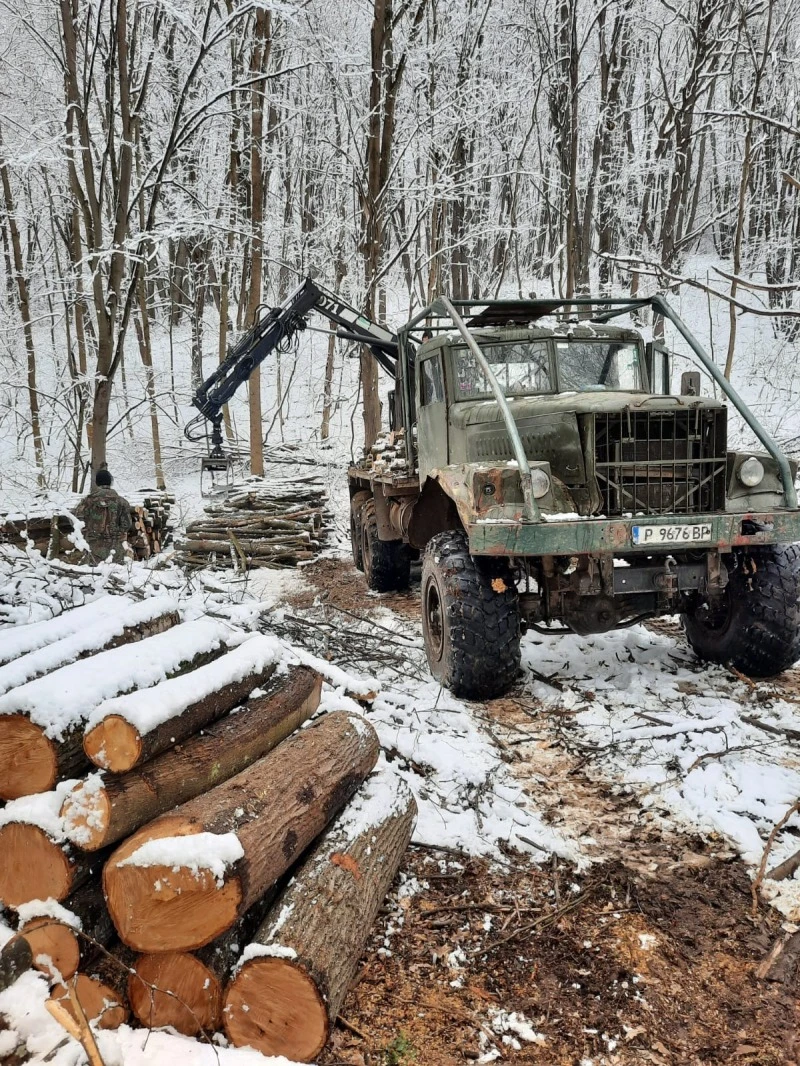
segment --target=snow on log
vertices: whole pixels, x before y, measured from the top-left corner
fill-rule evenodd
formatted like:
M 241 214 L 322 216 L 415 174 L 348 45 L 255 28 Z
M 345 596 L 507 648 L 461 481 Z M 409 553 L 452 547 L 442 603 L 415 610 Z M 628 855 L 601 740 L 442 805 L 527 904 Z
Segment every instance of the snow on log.
M 176 603 L 171 597 L 158 597 L 131 603 L 128 599 L 117 597 L 117 610 L 90 621 L 79 630 L 41 648 L 30 652 L 0 666 L 0 695 L 46 674 L 98 652 L 141 640 L 169 629 L 180 621 Z
M 59 780 L 80 774 L 88 763 L 82 744 L 84 723 L 90 712 L 105 700 L 121 694 L 151 687 L 171 676 L 205 662 L 222 652 L 231 634 L 230 628 L 215 620 L 203 619 L 175 626 L 169 630 L 134 643 L 111 649 L 63 667 L 0 696 L 0 799 L 12 799 L 51 789 Z
M 64 612 L 48 620 L 30 623 L 3 630 L 3 641 L 0 650 L 0 664 L 4 664 L 76 633 L 103 618 L 115 615 L 123 604 L 131 604 L 130 597 L 103 596 L 84 605 Z
M 312 1062 L 324 1047 L 355 972 L 370 930 L 409 843 L 416 817 L 416 804 L 407 786 L 388 769 L 368 780 L 300 867 L 242 955 L 240 968 L 227 990 L 223 1012 L 225 1032 L 235 1047 L 251 1046 L 266 1055 L 282 1055 L 293 1061 Z
M 128 1019 L 129 1012 L 121 997 L 113 988 L 96 978 L 83 974 L 78 974 L 74 979 L 75 992 L 86 1019 L 100 1029 L 116 1029 Z M 69 1013 L 75 1021 L 79 1021 L 69 997 L 69 990 L 63 983 L 54 987 L 51 1000 L 60 1003 Z
M 115 773 L 124 773 L 189 737 L 246 699 L 252 691 L 268 681 L 283 653 L 282 647 L 274 638 L 255 634 L 235 649 L 190 673 L 164 681 L 152 688 L 104 701 L 89 716 L 84 741 L 84 752 L 94 764 Z
M 132 1011 L 142 1025 L 152 1028 L 171 1026 L 184 1035 L 196 1037 L 202 1030 L 215 1031 L 221 1028 L 223 991 L 238 962 L 242 947 L 250 941 L 266 916 L 277 893 L 275 885 L 258 902 L 223 935 L 196 953 L 182 952 L 151 953 L 136 956 L 134 973 L 128 979 L 128 997 Z
M 114 852 L 104 869 L 103 886 L 111 917 L 123 942 L 141 952 L 191 950 L 204 946 L 225 931 L 265 893 L 344 806 L 374 766 L 380 749 L 375 730 L 363 718 L 344 712 L 334 712 L 284 741 L 272 752 L 226 782 L 140 829 Z
M 89 851 L 117 842 L 157 816 L 229 779 L 265 755 L 315 713 L 320 701 L 322 678 L 306 667 L 295 667 L 286 675 L 273 677 L 266 694 L 249 700 L 243 707 L 176 747 L 138 768 L 120 776 L 93 774 L 77 785 L 67 797 L 61 810 L 66 835 L 74 843 Z
M 60 903 L 85 883 L 93 874 L 99 873 L 102 856 L 88 855 L 64 842 L 63 823 L 59 813 L 65 797 L 75 782 L 67 781 L 49 793 L 28 796 L 9 802 L 0 813 L 0 903 L 15 909 L 34 900 L 54 900 Z

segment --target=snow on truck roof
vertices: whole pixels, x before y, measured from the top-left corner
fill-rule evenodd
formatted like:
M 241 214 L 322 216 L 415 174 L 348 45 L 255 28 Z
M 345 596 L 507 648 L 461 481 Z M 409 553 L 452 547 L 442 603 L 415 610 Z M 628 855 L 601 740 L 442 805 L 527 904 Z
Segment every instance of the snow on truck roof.
M 511 342 L 525 340 L 555 339 L 566 340 L 600 340 L 617 341 L 621 343 L 634 343 L 642 341 L 642 334 L 632 329 L 605 323 L 580 323 L 545 320 L 534 326 L 508 324 L 504 327 L 472 329 L 471 333 L 479 344 L 495 341 Z M 465 342 L 457 331 L 449 331 L 438 335 L 420 345 L 419 354 L 427 354 L 446 346 L 464 346 Z

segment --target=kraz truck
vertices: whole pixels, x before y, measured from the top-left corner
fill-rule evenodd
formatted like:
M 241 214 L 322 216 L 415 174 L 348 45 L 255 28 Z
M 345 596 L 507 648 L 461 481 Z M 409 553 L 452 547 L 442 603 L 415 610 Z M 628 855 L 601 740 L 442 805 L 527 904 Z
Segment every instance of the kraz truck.
M 388 430 L 349 471 L 352 553 L 370 588 L 381 593 L 408 587 L 412 560 L 421 556 L 422 630 L 431 674 L 459 697 L 483 699 L 505 694 L 520 672 L 520 638 L 526 631 L 600 633 L 663 615 L 681 614 L 688 642 L 701 659 L 728 664 L 752 678 L 776 675 L 800 658 L 800 517 L 795 486 L 796 470 L 662 296 L 645 299 L 436 300 L 393 335 L 308 279 L 278 308 L 270 310 L 197 393 L 193 402 L 212 423 L 212 443 L 219 459 L 221 406 L 261 359 L 305 326 L 305 316 L 316 309 L 336 324 L 340 336 L 365 343 L 393 379 Z M 672 355 L 620 320 L 647 309 L 671 322 L 720 392 L 748 424 L 764 451 L 728 450 L 728 403 L 700 394 L 700 372 L 683 373 L 679 395 L 672 391 Z

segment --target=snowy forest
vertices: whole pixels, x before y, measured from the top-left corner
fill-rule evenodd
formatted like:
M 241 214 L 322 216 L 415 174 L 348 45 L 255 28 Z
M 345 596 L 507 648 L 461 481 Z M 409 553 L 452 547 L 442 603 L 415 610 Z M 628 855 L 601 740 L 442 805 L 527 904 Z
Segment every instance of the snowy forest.
M 0 0 L 0 1066 L 459 1066 L 499 1061 L 517 1066 L 800 1066 L 800 38 L 795 0 L 79 0 Z
M 2 302 L 0 309 L 0 484 L 81 490 L 109 449 L 131 454 L 161 487 L 180 444 L 190 393 L 263 304 L 276 305 L 303 275 L 311 275 L 372 317 L 398 325 L 440 291 L 458 297 L 670 292 L 692 297 L 693 322 L 728 375 L 779 380 L 793 406 L 800 228 L 800 61 L 791 0 L 637 0 L 530 3 L 523 0 L 384 0 L 352 4 L 105 0 L 17 0 L 2 7 L 4 88 L 0 102 L 0 211 Z M 330 339 L 314 357 L 303 399 L 304 439 L 326 440 L 353 372 L 345 347 Z M 281 431 L 292 399 L 294 356 L 287 352 L 249 384 L 252 470 L 261 472 L 261 438 Z M 368 444 L 377 431 L 375 363 L 365 356 L 360 367 Z M 754 333 L 762 358 L 737 366 L 737 338 Z M 247 409 L 226 431 L 247 444 Z M 763 358 L 765 346 L 784 355 L 779 367 Z

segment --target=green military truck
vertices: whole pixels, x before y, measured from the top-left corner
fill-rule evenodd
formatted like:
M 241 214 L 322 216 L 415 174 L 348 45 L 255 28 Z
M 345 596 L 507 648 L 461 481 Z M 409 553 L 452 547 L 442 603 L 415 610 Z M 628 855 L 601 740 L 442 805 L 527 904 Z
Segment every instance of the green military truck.
M 422 553 L 422 623 L 428 662 L 435 679 L 465 698 L 487 698 L 507 692 L 520 671 L 520 638 L 529 628 L 591 635 L 662 615 L 681 614 L 689 643 L 701 658 L 731 665 L 751 677 L 775 676 L 800 658 L 800 516 L 794 482 L 796 471 L 664 298 L 501 301 L 434 301 L 394 335 L 308 277 L 276 308 L 267 307 L 192 398 L 200 414 L 185 429 L 190 440 L 201 440 L 203 419 L 212 426 L 205 468 L 212 476 L 228 472 L 221 431 L 223 406 L 271 351 L 286 349 L 313 310 L 335 324 L 339 336 L 366 346 L 395 383 L 390 398 L 390 429 L 349 472 L 352 556 L 373 591 L 406 589 L 413 557 Z M 679 394 L 672 392 L 673 360 L 668 350 L 618 321 L 633 321 L 647 309 L 656 321 L 670 321 L 727 402 L 701 395 L 699 371 L 683 373 Z M 728 403 L 737 409 L 764 450 L 737 452 L 728 449 Z
M 520 637 L 529 629 L 595 634 L 663 615 L 681 614 L 690 646 L 704 660 L 729 664 L 750 677 L 777 675 L 800 658 L 800 516 L 794 482 L 796 471 L 665 300 L 652 299 L 488 301 L 435 301 L 397 333 L 396 386 L 390 397 L 391 429 L 349 473 L 353 560 L 376 592 L 405 589 L 412 559 L 422 553 L 421 620 L 428 662 L 433 676 L 459 696 L 484 699 L 506 693 L 520 671 Z M 679 395 L 672 391 L 672 356 L 660 343 L 645 343 L 640 331 L 614 323 L 646 308 L 672 323 L 727 402 L 700 395 L 700 372 L 684 373 Z M 728 403 L 737 408 L 764 451 L 733 452 L 728 449 Z

